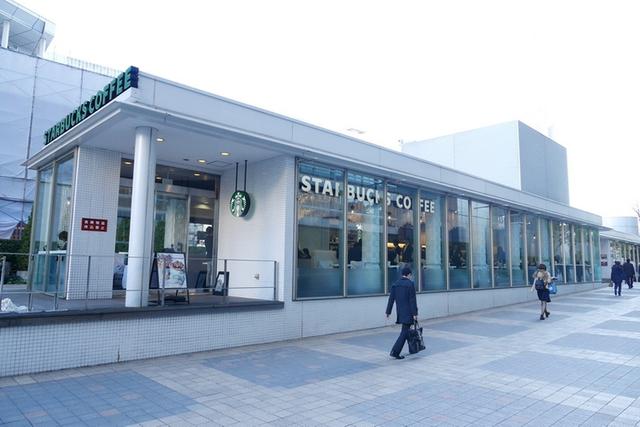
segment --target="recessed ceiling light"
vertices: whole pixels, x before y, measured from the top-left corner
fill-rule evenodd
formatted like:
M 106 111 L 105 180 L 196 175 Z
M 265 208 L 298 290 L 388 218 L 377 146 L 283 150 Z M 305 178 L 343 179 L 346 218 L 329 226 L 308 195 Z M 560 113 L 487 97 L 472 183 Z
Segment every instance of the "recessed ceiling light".
M 192 174 L 197 177 L 198 177 L 202 174 L 196 172 L 197 173 Z
M 156 138 L 156 142 L 161 143 L 162 143 L 166 140 L 163 139 L 165 138 L 160 137 Z
M 162 179 L 159 175 L 158 177 L 157 175 L 156 180 L 161 180 Z
M 228 152 L 223 152 L 225 151 L 219 153 L 221 154 L 219 155 L 224 156 L 230 156 L 230 153 Z
M 124 161 L 124 164 L 127 165 L 132 165 L 132 162 L 130 161 Z
M 204 163 L 202 164 L 206 163 L 206 160 L 202 159 L 198 159 L 198 163 Z

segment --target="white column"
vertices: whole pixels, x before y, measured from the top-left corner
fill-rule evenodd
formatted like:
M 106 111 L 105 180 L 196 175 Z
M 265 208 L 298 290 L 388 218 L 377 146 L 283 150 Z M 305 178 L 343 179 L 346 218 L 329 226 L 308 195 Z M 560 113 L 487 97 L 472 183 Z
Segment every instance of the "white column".
M 153 129 L 149 127 L 137 127 L 135 134 L 135 146 L 130 227 L 129 248 L 129 256 L 127 272 L 126 295 L 125 307 L 139 307 L 146 306 L 148 302 L 148 290 L 151 261 L 151 248 L 152 228 L 154 217 L 154 189 L 156 160 L 155 145 L 153 141 Z
M 2 35 L 1 39 L 0 44 L 1 47 L 6 49 L 8 47 L 10 28 L 10 21 L 6 20 L 3 23 L 2 31 Z

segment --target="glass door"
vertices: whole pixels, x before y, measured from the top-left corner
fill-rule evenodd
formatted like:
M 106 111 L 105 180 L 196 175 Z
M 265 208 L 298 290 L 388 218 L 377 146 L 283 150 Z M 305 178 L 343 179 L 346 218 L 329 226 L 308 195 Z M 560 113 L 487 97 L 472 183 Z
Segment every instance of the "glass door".
M 215 278 L 214 265 L 213 261 L 216 257 L 215 230 L 215 224 L 214 220 L 215 210 L 215 199 L 211 197 L 196 195 L 191 195 L 189 201 L 188 246 L 187 256 L 188 276 L 188 286 L 196 288 L 206 288 L 211 287 L 211 281 Z
M 157 192 L 155 206 L 154 241 L 154 252 L 186 252 L 187 244 L 187 229 L 188 199 L 186 195 Z

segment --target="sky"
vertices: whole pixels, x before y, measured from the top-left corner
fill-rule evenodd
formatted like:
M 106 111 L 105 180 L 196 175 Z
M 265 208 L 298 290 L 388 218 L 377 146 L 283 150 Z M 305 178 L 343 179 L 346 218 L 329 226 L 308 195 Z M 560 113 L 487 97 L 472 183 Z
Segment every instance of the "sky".
M 415 141 L 517 119 L 567 147 L 571 206 L 605 216 L 634 216 L 633 208 L 640 200 L 636 176 L 640 163 L 637 124 L 640 113 L 640 5 L 636 1 L 548 0 L 419 1 L 335 0 L 249 0 L 164 2 L 145 0 L 16 0 L 56 24 L 56 36 L 50 48 L 53 52 L 121 70 L 133 64 L 145 72 L 398 150 L 402 141 Z

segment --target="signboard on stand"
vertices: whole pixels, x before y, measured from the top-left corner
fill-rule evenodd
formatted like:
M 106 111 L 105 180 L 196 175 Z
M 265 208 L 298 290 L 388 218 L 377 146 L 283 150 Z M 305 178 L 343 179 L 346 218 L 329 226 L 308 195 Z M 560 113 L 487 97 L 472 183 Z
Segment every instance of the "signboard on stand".
M 151 277 L 151 288 L 163 289 L 187 289 L 187 277 L 186 270 L 185 253 L 181 252 L 172 253 L 158 252 L 156 254 Z

